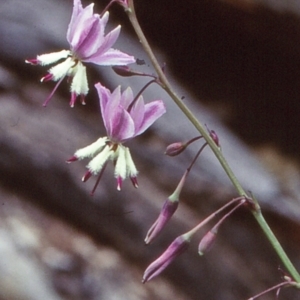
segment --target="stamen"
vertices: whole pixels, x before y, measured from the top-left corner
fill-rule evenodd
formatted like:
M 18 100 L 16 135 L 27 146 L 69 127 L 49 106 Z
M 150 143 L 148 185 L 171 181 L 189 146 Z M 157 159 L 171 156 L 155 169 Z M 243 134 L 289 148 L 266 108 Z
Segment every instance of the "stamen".
M 82 105 L 86 105 L 85 99 L 85 95 L 83 94 L 80 95 L 80 100 Z
M 48 73 L 48 74 L 41 78 L 40 81 L 42 82 L 46 82 L 52 80 L 54 76 L 50 73 Z
M 69 103 L 71 108 L 73 108 L 75 104 L 77 97 L 76 93 L 75 92 L 71 92 L 71 98 L 70 103 Z
M 88 170 L 82 178 L 82 181 L 85 182 L 92 176 L 92 172 Z
M 48 96 L 43 104 L 44 107 L 46 107 L 48 103 L 51 99 L 58 87 L 64 78 L 64 75 L 57 83 L 52 91 L 49 96 Z
M 39 60 L 37 59 L 27 59 L 29 60 L 25 60 L 25 64 L 26 63 L 33 65 L 38 65 L 39 64 Z
M 119 176 L 117 179 L 117 190 L 120 191 L 121 191 L 123 181 L 121 177 Z
M 102 176 L 102 174 L 103 174 L 107 164 L 107 162 L 106 162 L 103 167 L 99 174 L 96 182 L 93 189 L 90 194 L 90 196 L 93 196 L 98 185 Z
M 132 183 L 135 188 L 139 188 L 138 187 L 137 177 L 130 177 Z
M 71 157 L 71 158 L 66 161 L 66 163 L 69 163 L 74 162 L 78 160 L 78 157 L 74 155 L 74 156 Z

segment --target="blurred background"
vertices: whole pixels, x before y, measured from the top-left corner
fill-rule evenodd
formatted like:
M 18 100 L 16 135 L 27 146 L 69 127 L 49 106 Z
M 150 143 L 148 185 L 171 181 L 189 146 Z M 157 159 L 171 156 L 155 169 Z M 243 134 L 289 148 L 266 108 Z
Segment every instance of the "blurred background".
M 69 48 L 65 37 L 73 6 L 72 0 L 0 0 L 0 144 L 0 300 L 71 299 L 103 300 L 204 299 L 231 300 L 248 298 L 282 281 L 281 263 L 250 213 L 244 209 L 237 211 L 222 226 L 213 249 L 202 258 L 197 255 L 197 245 L 203 234 L 212 227 L 212 222 L 196 236 L 187 252 L 181 256 L 159 277 L 142 286 L 141 281 L 144 270 L 179 235 L 187 231 L 236 195 L 230 182 L 209 149 L 205 150 L 190 175 L 184 188 L 179 208 L 164 232 L 151 245 L 145 246 L 143 241 L 148 230 L 156 218 L 164 201 L 173 191 L 198 149 L 198 143 L 192 146 L 179 156 L 171 158 L 163 155 L 166 145 L 176 141 L 187 141 L 198 134 L 163 90 L 152 85 L 144 95 L 145 100 L 164 99 L 168 112 L 144 134 L 127 144 L 139 171 L 139 189 L 134 189 L 128 180 L 124 182 L 122 192 L 117 192 L 112 166 L 108 166 L 94 196 L 89 195 L 95 182 L 93 177 L 86 183 L 81 182 L 87 160 L 68 165 L 64 162 L 78 149 L 86 146 L 105 134 L 93 85 L 99 81 L 113 89 L 120 84 L 124 88 L 130 85 L 136 94 L 147 81 L 143 78 L 120 78 L 107 67 L 88 66 L 90 90 L 84 107 L 78 103 L 72 110 L 69 106 L 68 82 L 63 82 L 47 107 L 41 107 L 54 86 L 53 82 L 40 84 L 39 80 L 46 74 L 47 68 L 25 65 L 24 60 L 42 54 Z M 166 72 L 177 92 L 202 122 L 218 133 L 224 155 L 245 188 L 254 194 L 260 201 L 264 215 L 296 267 L 300 270 L 300 196 L 299 152 L 300 24 L 300 3 L 291 0 L 229 1 L 153 0 L 149 2 L 136 0 L 136 8 L 139 19 L 162 64 L 166 62 Z M 134 66 L 138 71 L 153 72 L 150 62 L 138 43 L 122 9 L 116 6 L 111 11 L 107 31 L 122 23 L 122 34 L 115 47 L 133 55 L 146 63 Z M 282 289 L 279 299 L 300 299 L 299 291 L 292 289 Z M 95 11 L 99 13 L 109 1 L 95 1 Z M 267 300 L 275 299 L 275 294 L 271 293 L 260 298 Z M 89 1 L 82 1 L 85 7 Z

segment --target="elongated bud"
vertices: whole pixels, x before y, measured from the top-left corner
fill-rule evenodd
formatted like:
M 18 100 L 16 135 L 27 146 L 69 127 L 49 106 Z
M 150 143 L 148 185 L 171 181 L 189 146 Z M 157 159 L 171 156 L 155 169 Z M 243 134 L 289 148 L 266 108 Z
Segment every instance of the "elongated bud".
M 177 209 L 178 207 L 180 194 L 185 182 L 188 172 L 186 171 L 183 176 L 173 194 L 169 196 L 167 200 L 165 201 L 163 206 L 157 219 L 148 231 L 145 240 L 144 240 L 146 244 L 149 244 L 163 229 L 166 225 Z
M 202 137 L 203 136 L 198 136 L 194 138 L 193 138 L 187 142 L 186 143 L 178 142 L 173 143 L 168 146 L 167 147 L 165 153 L 166 155 L 170 156 L 174 156 L 178 155 L 186 149 L 188 145 L 189 145 L 195 141 L 201 139 Z
M 167 268 L 171 262 L 175 260 L 177 257 L 188 249 L 190 241 L 190 237 L 185 235 L 180 235 L 182 236 L 177 237 L 169 246 L 162 255 L 149 265 L 145 271 L 143 276 L 142 283 L 145 283 L 149 281 L 160 274 L 163 270 Z
M 198 247 L 198 254 L 201 256 L 205 254 L 206 252 L 210 250 L 216 238 L 217 234 L 217 230 L 214 226 L 214 228 L 208 231 L 201 240 Z
M 181 142 L 177 142 L 170 144 L 166 149 L 165 154 L 169 156 L 174 156 L 178 155 L 184 151 L 186 149 L 187 145 L 188 144 L 184 144 Z
M 240 202 L 234 207 L 220 219 L 216 225 L 206 234 L 205 235 L 200 242 L 198 247 L 198 251 L 199 255 L 203 255 L 205 252 L 209 251 L 213 244 L 216 238 L 217 233 L 219 229 L 219 228 L 223 223 L 230 215 L 247 201 L 245 198 L 240 198 L 240 197 L 236 199 Z M 225 208 L 226 206 L 222 207 Z
M 144 240 L 146 244 L 148 244 L 160 233 L 172 216 L 177 209 L 179 203 L 178 199 L 177 201 L 172 201 L 169 199 L 167 199 L 164 204 L 158 217 L 151 227 L 148 231 L 145 240 Z
M 112 68 L 115 73 L 123 77 L 129 77 L 137 75 L 144 75 L 143 73 L 139 72 L 133 70 L 127 66 L 113 66 Z

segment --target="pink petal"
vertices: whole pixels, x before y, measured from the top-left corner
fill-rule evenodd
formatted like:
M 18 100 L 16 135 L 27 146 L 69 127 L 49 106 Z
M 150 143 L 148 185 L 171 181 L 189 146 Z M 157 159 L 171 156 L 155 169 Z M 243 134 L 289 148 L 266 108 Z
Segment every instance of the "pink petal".
M 80 12 L 80 13 L 76 18 L 76 22 L 73 27 L 75 29 L 71 31 L 74 33 L 70 36 L 69 42 L 73 51 L 76 51 L 79 47 L 84 41 L 88 35 L 90 31 L 94 25 L 94 23 L 98 21 L 98 17 L 95 15 L 93 15 L 93 5 L 95 4 L 91 4 L 84 9 Z
M 120 103 L 120 104 L 124 109 L 128 110 L 129 105 L 132 103 L 133 99 L 133 93 L 131 88 L 129 87 L 124 91 L 123 92 L 121 96 Z
M 101 18 L 100 17 L 101 26 L 103 29 L 103 31 L 106 26 L 109 18 L 109 13 L 107 10 Z
M 112 46 L 116 41 L 119 36 L 120 32 L 121 26 L 117 26 L 115 29 L 110 32 L 104 37 L 104 31 L 101 38 L 101 43 L 97 42 L 97 49 L 95 49 L 94 53 L 92 53 L 89 57 L 85 57 L 85 61 L 90 62 L 94 62 L 94 60 L 98 57 L 102 55 L 112 47 Z
M 119 85 L 113 92 L 110 96 L 107 102 L 104 110 L 102 113 L 102 115 L 108 135 L 111 135 L 113 129 L 110 125 L 114 123 L 111 123 L 112 118 L 113 119 L 115 119 L 115 114 L 119 113 L 118 112 L 118 107 L 120 102 L 121 92 L 121 88 Z
M 166 109 L 164 104 L 161 100 L 157 100 L 146 104 L 145 106 L 145 110 L 144 117 L 143 121 L 139 128 L 136 128 L 136 131 L 135 136 L 136 136 L 142 133 L 150 126 L 160 117 L 166 112 Z
M 130 114 L 132 118 L 134 120 L 136 131 L 137 129 L 138 131 L 142 124 L 144 119 L 145 109 L 144 101 L 142 96 L 140 96 L 138 100 L 135 103 L 130 111 Z
M 134 124 L 132 119 L 129 114 L 123 107 L 119 106 L 118 106 L 112 118 L 109 120 L 110 124 L 110 132 L 108 132 L 109 137 L 114 141 L 118 142 L 122 142 L 124 140 L 131 138 L 134 134 Z
M 111 96 L 111 92 L 105 87 L 100 84 L 100 82 L 96 84 L 95 83 L 95 88 L 97 89 L 99 100 L 101 111 L 102 117 L 104 124 L 104 125 L 106 129 L 108 124 L 106 124 L 105 112 L 106 106 Z
M 76 20 L 81 11 L 83 10 L 82 5 L 80 0 L 74 0 L 73 7 L 73 9 L 71 19 L 68 27 L 67 34 L 67 39 L 70 44 L 70 42 L 71 40 L 73 35 L 74 35 Z
M 76 55 L 79 59 L 84 60 L 84 58 L 88 57 L 94 53 L 102 42 L 103 42 L 103 34 L 101 34 L 101 28 L 100 23 L 99 21 L 95 21 L 90 28 L 90 30 L 86 36 L 84 40 L 82 40 L 82 41 L 75 51 Z
M 97 19 L 97 20 L 91 28 L 89 33 L 86 37 L 85 39 L 77 49 L 76 51 L 76 55 L 83 60 L 95 54 L 97 51 L 106 41 L 104 34 L 105 27 L 108 21 L 109 15 L 107 11 L 103 16 L 101 19 L 98 15 L 94 15 Z
M 110 49 L 104 53 L 100 53 L 98 56 L 94 55 L 91 57 L 82 61 L 87 62 L 95 63 L 95 64 L 107 66 L 108 65 L 126 65 L 132 63 L 136 62 L 135 61 L 134 57 L 115 49 Z

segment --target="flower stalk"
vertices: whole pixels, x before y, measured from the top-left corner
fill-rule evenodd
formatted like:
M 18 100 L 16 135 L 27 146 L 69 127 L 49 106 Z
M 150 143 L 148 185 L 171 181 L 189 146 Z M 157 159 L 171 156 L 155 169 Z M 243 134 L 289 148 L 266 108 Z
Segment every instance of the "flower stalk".
M 262 296 L 266 294 L 275 290 L 276 290 L 276 297 L 278 298 L 280 290 L 284 287 L 295 287 L 299 288 L 299 284 L 293 281 L 289 280 L 282 282 L 270 288 L 248 299 L 249 300 L 253 300 L 257 299 Z
M 145 283 L 157 276 L 169 266 L 171 262 L 172 262 L 180 255 L 188 249 L 191 239 L 196 232 L 220 213 L 230 206 L 236 202 L 241 201 L 237 206 L 238 207 L 243 204 L 248 200 L 243 197 L 239 197 L 232 200 L 210 215 L 192 229 L 176 238 L 163 253 L 163 254 L 149 265 L 145 270 L 142 282 Z
M 157 74 L 162 87 L 169 95 L 176 104 L 190 121 L 207 142 L 209 146 L 215 155 L 240 196 L 243 196 L 247 198 L 247 194 L 233 172 L 222 153 L 220 149 L 201 123 L 175 92 L 160 66 L 138 22 L 134 6 L 134 0 L 128 0 L 128 7 L 125 11 L 137 35 L 139 40 L 148 56 Z M 300 283 L 300 276 L 272 231 L 265 220 L 261 212 L 260 207 L 257 201 L 255 201 L 256 209 L 251 210 L 256 220 L 267 237 L 283 263 L 290 274 L 297 283 Z
M 209 232 L 207 232 L 201 240 L 198 247 L 198 253 L 201 257 L 205 253 L 210 250 L 216 238 L 219 228 L 223 223 L 230 215 L 247 201 L 246 199 L 241 199 L 241 201 L 233 208 L 218 221 L 217 224 L 214 225 L 212 229 L 209 230 Z

